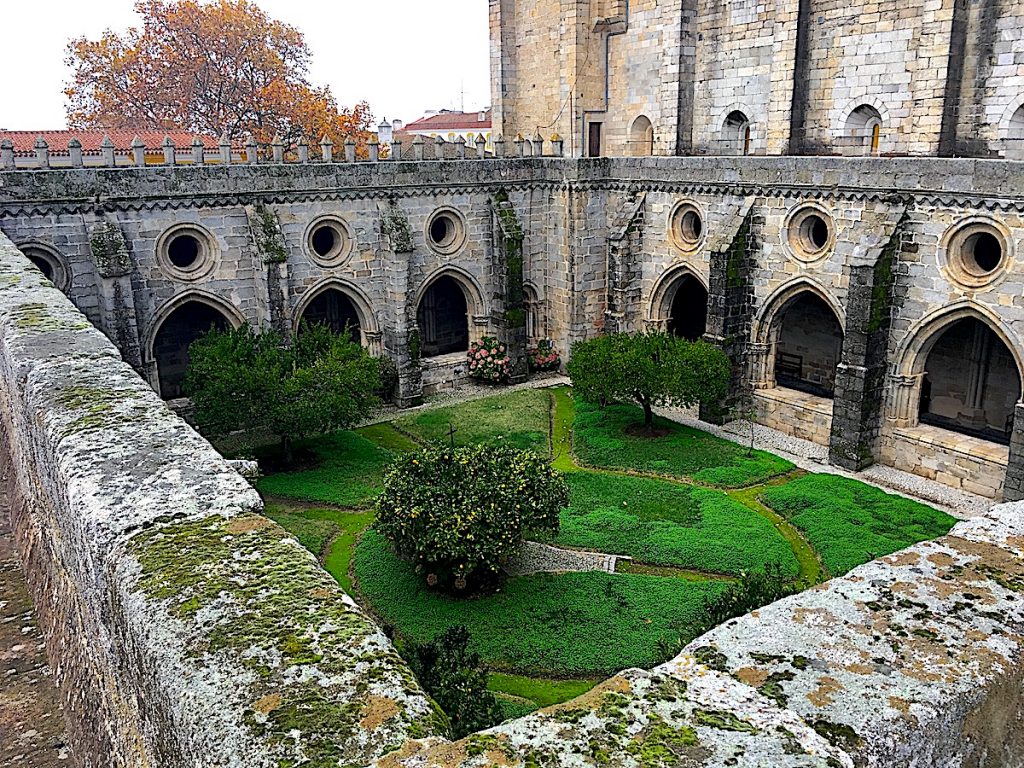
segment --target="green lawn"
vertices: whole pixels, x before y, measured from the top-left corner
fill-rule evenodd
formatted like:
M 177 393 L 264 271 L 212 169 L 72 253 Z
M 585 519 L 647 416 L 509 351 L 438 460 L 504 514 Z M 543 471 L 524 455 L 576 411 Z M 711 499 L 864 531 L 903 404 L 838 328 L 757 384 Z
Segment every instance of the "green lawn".
M 656 416 L 655 426 L 669 431 L 665 437 L 635 437 L 627 434 L 626 427 L 643 422 L 642 411 L 638 406 L 617 404 L 603 408 L 577 401 L 573 435 L 574 451 L 583 464 L 595 467 L 639 471 L 676 477 L 718 487 L 733 488 L 756 484 L 794 469 L 793 463 L 763 451 L 755 451 L 748 458 L 746 447 Z
M 859 565 L 922 541 L 945 535 L 956 521 L 950 516 L 925 505 L 878 489 L 855 480 L 827 474 L 805 475 L 781 486 L 766 488 L 761 495 L 765 503 L 787 518 L 802 531 L 817 550 L 832 576 L 839 576 Z
M 542 574 L 509 580 L 497 594 L 473 599 L 454 598 L 430 591 L 408 565 L 395 558 L 383 537 L 371 529 L 364 535 L 356 549 L 355 571 L 361 595 L 372 605 L 382 621 L 399 629 L 405 638 L 421 642 L 433 638 L 449 626 L 461 624 L 469 628 L 473 648 L 494 669 L 528 674 L 580 677 L 606 675 L 633 666 L 650 667 L 667 659 L 690 639 L 701 617 L 703 601 L 723 589 L 721 583 L 696 583 L 673 578 L 630 574 L 578 573 L 558 575 Z
M 652 479 L 590 472 L 576 472 L 566 476 L 571 490 L 571 506 L 561 514 L 561 530 L 552 543 L 570 547 L 626 555 L 644 563 L 736 575 L 754 570 L 761 570 L 770 562 L 778 562 L 786 573 L 795 577 L 799 569 L 792 549 L 767 519 L 718 491 Z
M 550 429 L 549 396 L 546 390 L 523 390 L 503 395 L 467 402 L 454 406 L 433 409 L 404 416 L 395 422 L 396 426 L 425 441 L 449 441 L 449 425 L 456 428 L 454 437 L 456 445 L 468 445 L 480 443 L 535 450 L 543 455 L 549 455 L 549 433 Z
M 641 409 L 624 404 L 601 409 L 574 400 L 565 388 L 553 391 L 528 390 L 406 415 L 396 421 L 303 442 L 296 449 L 306 452 L 306 467 L 262 478 L 258 489 L 272 501 L 266 511 L 318 556 L 343 587 L 404 638 L 424 642 L 455 623 L 468 626 L 474 647 L 491 669 L 490 683 L 508 718 L 575 697 L 604 676 L 630 666 L 651 667 L 672 655 L 702 624 L 702 604 L 726 587 L 721 578 L 779 563 L 784 573 L 810 585 L 818 580 L 818 555 L 833 576 L 866 561 L 949 531 L 954 519 L 921 504 L 885 493 L 859 482 L 830 475 L 779 477 L 794 470 L 791 463 L 761 451 L 748 458 L 746 447 L 659 418 L 668 435 L 658 438 L 632 437 L 625 428 L 641 420 Z M 398 453 L 418 449 L 418 441 L 447 440 L 450 424 L 460 445 L 484 443 L 534 449 L 550 456 L 552 438 L 557 446 L 553 462 L 567 476 L 572 503 L 561 515 L 561 530 L 551 541 L 562 546 L 627 555 L 636 562 L 616 573 L 541 574 L 508 580 L 495 595 L 459 599 L 432 592 L 369 526 L 384 470 Z M 570 427 L 575 457 L 595 470 L 576 467 L 569 449 Z M 666 479 L 627 474 L 630 470 Z
M 393 453 L 355 432 L 345 431 L 305 441 L 296 445 L 296 452 L 310 451 L 315 458 L 316 465 L 306 469 L 269 475 L 259 481 L 257 488 L 263 495 L 316 503 L 330 504 L 345 507 L 363 507 L 372 503 L 382 486 L 382 478 L 385 468 L 395 458 Z

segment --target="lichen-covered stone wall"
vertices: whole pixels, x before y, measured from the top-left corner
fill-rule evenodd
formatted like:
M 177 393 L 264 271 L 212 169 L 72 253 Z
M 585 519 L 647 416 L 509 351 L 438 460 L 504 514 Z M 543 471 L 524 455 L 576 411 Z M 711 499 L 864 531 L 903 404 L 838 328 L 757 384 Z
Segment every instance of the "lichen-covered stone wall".
M 9 475 L 13 525 L 57 683 L 63 695 L 74 757 L 80 767 L 362 765 L 401 745 L 407 738 L 439 732 L 438 715 L 386 638 L 298 543 L 262 515 L 259 496 L 215 450 L 171 411 L 123 360 L 110 342 L 0 234 L 0 422 Z

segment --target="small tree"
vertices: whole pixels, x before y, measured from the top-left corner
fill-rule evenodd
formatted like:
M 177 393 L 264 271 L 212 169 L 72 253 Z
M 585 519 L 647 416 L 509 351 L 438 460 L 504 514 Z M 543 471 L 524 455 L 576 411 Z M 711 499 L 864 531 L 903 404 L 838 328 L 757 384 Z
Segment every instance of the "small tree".
M 409 643 L 404 653 L 414 674 L 426 691 L 450 719 L 450 738 L 457 740 L 498 724 L 502 719 L 502 709 L 495 696 L 487 689 L 488 675 L 478 654 L 469 651 L 469 631 L 462 625 L 449 628 L 431 641 L 424 643 Z
M 489 446 L 458 447 L 435 446 L 400 458 L 385 475 L 383 491 L 377 500 L 375 528 L 391 541 L 398 555 L 415 566 L 431 586 L 451 587 L 462 592 L 474 581 L 476 586 L 491 581 L 499 574 L 502 563 L 517 550 L 526 531 L 553 532 L 558 530 L 560 510 L 569 503 L 569 490 L 563 478 L 544 458 L 532 452 Z
M 662 332 L 639 334 L 613 334 L 574 344 L 567 368 L 576 392 L 586 401 L 603 404 L 615 401 L 634 400 L 644 409 L 644 427 L 650 430 L 653 424 L 653 407 L 663 405 L 692 406 L 702 401 L 713 402 L 725 398 L 731 367 L 728 358 L 720 349 L 704 341 L 691 342 Z
M 337 334 L 324 325 L 304 326 L 289 346 L 277 331 L 256 332 L 246 324 L 236 330 L 212 331 L 190 345 L 190 365 L 184 383 L 185 392 L 193 401 L 197 422 L 204 431 L 217 436 L 240 430 L 263 431 L 279 437 L 285 462 L 291 464 L 293 440 L 346 428 L 369 416 L 381 403 L 375 393 L 380 388 L 379 363 L 345 333 Z

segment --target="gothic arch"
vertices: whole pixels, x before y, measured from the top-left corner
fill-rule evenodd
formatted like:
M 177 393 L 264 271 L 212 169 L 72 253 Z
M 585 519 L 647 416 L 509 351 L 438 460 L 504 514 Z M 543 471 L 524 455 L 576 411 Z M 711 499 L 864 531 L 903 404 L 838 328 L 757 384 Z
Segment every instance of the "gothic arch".
M 201 290 L 190 290 L 175 297 L 160 307 L 151 320 L 144 335 L 144 363 L 148 368 L 150 382 L 154 389 L 167 399 L 180 396 L 178 388 L 181 371 L 177 371 L 173 376 L 166 370 L 160 371 L 160 353 L 157 347 L 161 331 L 169 320 L 192 303 L 211 311 L 210 318 L 222 320 L 226 326 L 239 329 L 247 320 L 236 307 L 217 296 Z M 177 358 L 174 363 L 176 368 L 181 368 L 183 364 L 182 343 L 178 347 L 170 357 Z M 182 342 L 186 351 L 191 339 Z
M 744 155 L 753 154 L 757 136 L 755 129 L 756 119 L 747 105 L 736 103 L 725 109 L 720 115 L 718 125 L 718 133 L 721 151 L 717 154 L 726 155 Z
M 304 316 L 312 303 L 329 291 L 337 291 L 346 297 L 352 304 L 356 311 L 359 323 L 361 342 L 365 347 L 373 347 L 373 343 L 380 333 L 379 323 L 376 316 L 371 307 L 369 297 L 361 289 L 349 282 L 335 277 L 329 277 L 316 284 L 305 292 L 295 309 L 293 315 L 293 331 L 297 332 Z
M 811 293 L 821 300 L 831 308 L 844 332 L 846 327 L 846 318 L 844 308 L 829 292 L 823 285 L 805 275 L 785 284 L 774 291 L 764 303 L 754 319 L 752 336 L 755 343 L 764 344 L 773 342 L 773 333 L 777 333 L 779 321 L 790 303 L 804 293 Z
M 662 330 L 667 330 L 667 326 L 671 318 L 673 305 L 678 291 L 690 279 L 708 296 L 708 283 L 705 277 L 687 264 L 674 266 L 664 272 L 655 283 L 648 309 L 647 325 L 651 328 Z M 706 307 L 704 320 L 706 325 Z
M 447 266 L 437 270 L 429 275 L 415 295 L 414 307 L 418 307 L 429 289 L 436 281 L 443 277 L 449 277 L 459 284 L 465 295 L 467 306 L 467 311 L 470 316 L 477 316 L 485 314 L 485 304 L 481 287 L 475 277 L 467 271 L 459 267 L 453 266 Z
M 1012 101 L 1005 111 L 999 127 L 1004 149 L 1003 153 L 1006 158 L 1018 160 L 1024 159 L 1024 93 Z
M 897 350 L 895 368 L 898 376 L 918 376 L 924 372 L 927 359 L 935 344 L 946 330 L 955 323 L 964 319 L 973 318 L 985 324 L 1008 349 L 1017 367 L 1018 373 L 1024 379 L 1024 347 L 1015 333 L 1002 323 L 996 315 L 986 308 L 966 300 L 962 300 L 929 315 L 913 326 Z

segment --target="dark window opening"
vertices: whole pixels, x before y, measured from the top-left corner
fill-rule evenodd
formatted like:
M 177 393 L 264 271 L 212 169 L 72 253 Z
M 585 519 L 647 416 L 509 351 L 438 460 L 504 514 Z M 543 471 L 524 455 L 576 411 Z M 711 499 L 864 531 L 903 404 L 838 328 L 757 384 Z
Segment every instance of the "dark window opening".
M 302 324 L 319 324 L 326 325 L 335 333 L 340 335 L 347 332 L 354 343 L 361 343 L 361 326 L 358 312 L 354 304 L 349 297 L 339 290 L 331 288 L 323 291 L 313 299 L 305 310 L 301 318 Z
M 599 122 L 592 122 L 588 124 L 588 157 L 602 157 L 602 130 L 603 124 Z
M 1002 247 L 998 238 L 986 231 L 969 237 L 967 245 L 970 250 L 970 254 L 979 270 L 986 273 L 991 272 L 998 268 L 1002 260 Z
M 28 258 L 42 273 L 47 280 L 53 281 L 54 273 L 53 265 L 46 259 L 32 254 L 28 254 Z
M 1021 381 L 1014 357 L 1002 341 L 985 323 L 973 318 L 967 318 L 950 325 L 935 343 L 926 361 L 919 413 L 923 423 L 1005 445 L 1009 444 L 1016 404 L 1021 398 Z
M 430 235 L 431 239 L 436 245 L 445 246 L 449 243 L 455 228 L 453 222 L 446 216 L 438 216 L 431 222 L 430 229 Z
M 173 311 L 163 323 L 157 333 L 154 342 L 154 357 L 157 365 L 160 395 L 167 400 L 183 397 L 182 386 L 189 361 L 189 348 L 191 344 L 212 329 L 225 330 L 229 327 L 228 321 L 220 311 L 206 304 L 190 300 Z
M 338 241 L 338 237 L 334 229 L 329 226 L 319 226 L 313 233 L 311 241 L 312 248 L 317 255 L 321 257 L 327 257 L 331 255 L 335 248 Z
M 790 301 L 781 311 L 780 325 L 776 350 L 775 377 L 778 386 L 805 392 L 818 397 L 834 398 L 836 371 L 840 358 L 843 340 L 843 330 L 833 310 L 824 300 L 812 293 L 803 293 Z
M 706 331 L 708 293 L 700 281 L 690 275 L 683 278 L 679 284 L 672 301 L 667 329 L 670 334 L 692 341 L 696 341 L 703 337 Z
M 422 357 L 430 357 L 468 350 L 469 344 L 468 313 L 466 298 L 461 286 L 452 277 L 442 276 L 432 283 L 421 300 L 417 313 L 417 323 L 420 330 Z
M 201 244 L 195 236 L 187 234 L 182 234 L 174 237 L 168 245 L 168 258 L 175 267 L 185 270 L 193 267 L 199 259 L 201 251 Z

